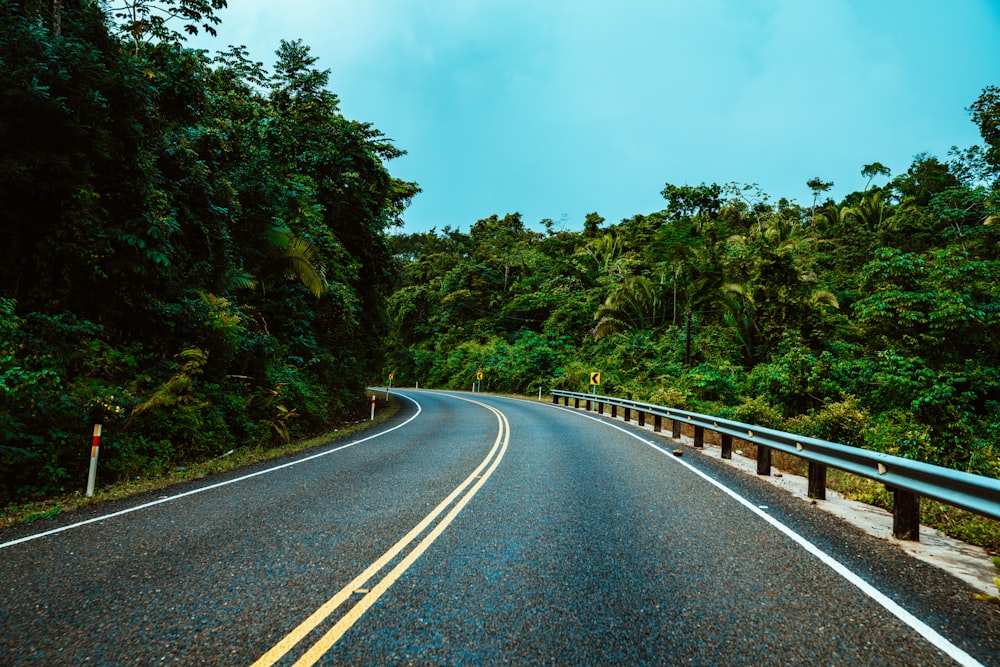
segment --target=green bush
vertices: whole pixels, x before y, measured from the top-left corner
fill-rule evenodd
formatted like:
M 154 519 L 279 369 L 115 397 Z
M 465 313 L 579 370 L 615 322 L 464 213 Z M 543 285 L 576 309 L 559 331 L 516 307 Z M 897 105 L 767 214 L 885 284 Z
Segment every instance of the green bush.
M 779 409 L 762 397 L 752 397 L 726 411 L 725 416 L 743 423 L 777 429 L 784 429 L 785 421 Z
M 848 395 L 843 401 L 827 403 L 821 408 L 812 410 L 805 414 L 787 419 L 787 428 L 790 432 L 851 446 L 862 447 L 867 445 L 866 436 L 872 424 L 871 415 L 859 405 L 858 398 Z

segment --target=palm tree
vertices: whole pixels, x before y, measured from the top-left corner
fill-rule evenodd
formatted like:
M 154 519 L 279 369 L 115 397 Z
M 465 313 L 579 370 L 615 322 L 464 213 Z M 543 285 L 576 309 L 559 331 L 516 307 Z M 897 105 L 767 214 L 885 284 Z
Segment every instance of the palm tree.
M 604 235 L 590 240 L 584 248 L 596 265 L 598 277 L 607 277 L 616 272 L 617 264 L 623 253 L 623 245 L 616 233 L 605 233 Z
M 866 232 L 874 232 L 881 228 L 884 222 L 893 215 L 893 211 L 884 201 L 882 191 L 877 191 L 869 196 L 867 195 L 855 206 L 844 209 L 841 214 L 844 219 L 852 219 L 861 224 Z
M 301 282 L 316 298 L 323 296 L 329 289 L 324 267 L 316 262 L 320 250 L 307 240 L 297 236 L 282 226 L 274 226 L 269 231 L 267 237 L 270 247 L 267 260 L 260 269 L 261 277 L 281 276 L 284 280 Z M 230 288 L 236 290 L 253 290 L 263 286 L 261 279 L 244 269 L 240 268 L 229 275 L 228 282 Z
M 596 312 L 594 318 L 598 321 L 593 331 L 594 338 L 599 339 L 634 327 L 655 328 L 665 321 L 665 309 L 661 293 L 664 283 L 657 284 L 644 276 L 631 276 L 610 293 Z
M 318 298 L 327 292 L 329 287 L 326 279 L 324 266 L 315 263 L 320 250 L 304 238 L 296 236 L 286 229 L 275 228 L 271 231 L 272 251 L 271 261 L 264 268 L 264 274 L 281 274 L 287 280 L 300 282 L 308 288 L 312 294 Z
M 759 336 L 756 307 L 750 285 L 742 283 L 728 283 L 723 285 L 720 301 L 723 311 L 723 322 L 732 328 L 740 345 L 743 364 L 748 368 L 752 368 L 756 364 L 757 358 L 756 349 Z
M 815 306 L 828 306 L 836 309 L 839 308 L 839 301 L 835 294 L 827 290 L 816 289 L 811 292 L 808 298 L 808 304 Z
M 851 207 L 839 207 L 835 203 L 830 202 L 819 209 L 812 217 L 813 222 L 818 224 L 818 231 L 825 234 L 829 234 L 835 232 L 847 221 L 851 214 Z

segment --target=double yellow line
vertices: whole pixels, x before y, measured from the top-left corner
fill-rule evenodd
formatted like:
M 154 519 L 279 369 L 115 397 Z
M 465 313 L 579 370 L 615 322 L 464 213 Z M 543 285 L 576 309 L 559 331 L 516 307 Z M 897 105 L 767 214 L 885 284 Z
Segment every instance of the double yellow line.
M 510 435 L 509 422 L 504 414 L 491 406 L 468 399 L 462 399 L 490 410 L 498 418 L 498 434 L 490 452 L 474 471 L 433 510 L 379 558 L 258 659 L 251 667 L 270 667 L 292 650 L 322 623 L 332 616 L 343 604 L 358 593 L 364 593 L 362 597 L 348 610 L 295 662 L 293 667 L 307 667 L 314 664 L 329 650 L 432 544 L 446 529 L 497 468 L 507 449 Z M 375 584 L 366 589 L 370 581 L 416 542 L 415 546 Z

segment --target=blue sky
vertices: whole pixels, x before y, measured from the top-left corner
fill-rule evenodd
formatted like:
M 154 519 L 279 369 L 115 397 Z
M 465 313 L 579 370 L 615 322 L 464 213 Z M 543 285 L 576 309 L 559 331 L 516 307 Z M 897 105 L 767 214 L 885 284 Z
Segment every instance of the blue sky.
M 271 67 L 280 39 L 302 39 L 331 73 L 331 86 L 348 118 L 370 122 L 409 154 L 390 163 L 391 172 L 424 188 L 405 215 L 407 232 L 449 226 L 466 230 L 479 218 L 518 211 L 531 227 L 548 217 L 565 229 L 581 229 L 585 215 L 595 210 L 610 222 L 663 209 L 663 184 L 755 183 L 773 199 L 785 197 L 806 205 L 813 200 L 805 181 L 815 176 L 836 183 L 830 193 L 836 198 L 863 187 L 862 166 L 878 160 L 897 174 L 906 171 L 916 154 L 925 152 L 945 159 L 950 146 L 968 147 L 981 141 L 966 109 L 986 85 L 1000 85 L 1000 0 L 984 0 L 580 0 L 228 0 L 217 39 L 192 41 L 192 45 L 217 51 L 230 44 L 246 44 L 253 58 Z

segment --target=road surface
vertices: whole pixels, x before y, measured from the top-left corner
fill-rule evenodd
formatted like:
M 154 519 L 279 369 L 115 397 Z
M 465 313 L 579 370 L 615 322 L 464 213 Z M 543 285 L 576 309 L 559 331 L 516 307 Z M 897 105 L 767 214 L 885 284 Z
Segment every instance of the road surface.
M 0 665 L 491 665 L 595 665 L 622 664 L 705 665 L 1000 665 L 1000 616 L 957 580 L 761 481 L 701 457 L 673 457 L 674 443 L 610 420 L 548 404 L 472 394 L 398 390 L 404 408 L 390 422 L 361 436 L 288 459 L 0 532 Z

